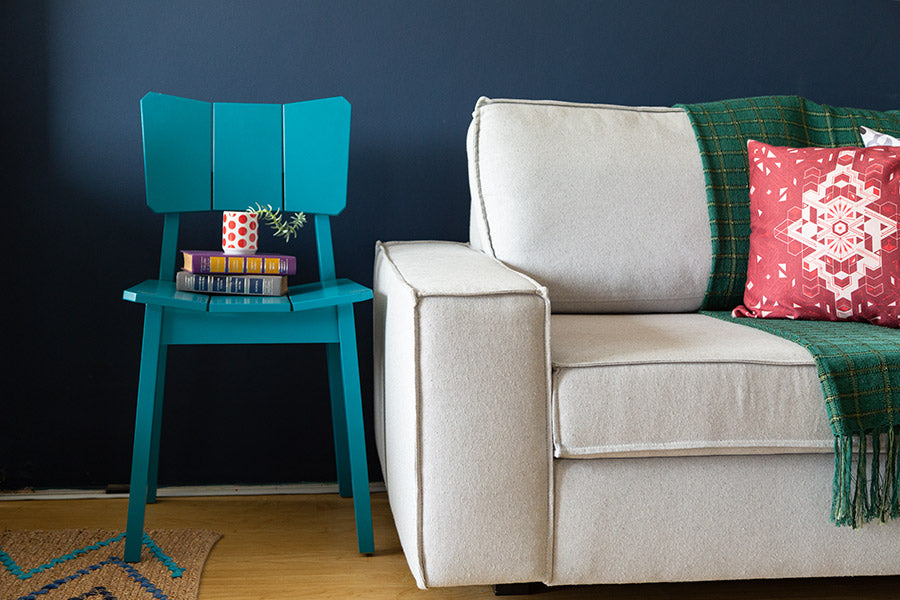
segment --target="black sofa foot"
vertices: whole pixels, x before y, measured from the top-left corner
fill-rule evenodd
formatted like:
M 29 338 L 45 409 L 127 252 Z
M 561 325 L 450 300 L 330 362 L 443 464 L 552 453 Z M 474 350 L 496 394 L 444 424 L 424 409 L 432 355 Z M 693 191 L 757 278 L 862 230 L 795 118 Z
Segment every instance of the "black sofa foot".
M 545 590 L 546 586 L 542 583 L 538 582 L 530 582 L 527 583 L 493 584 L 493 591 L 495 596 L 503 596 L 526 595 L 540 592 Z

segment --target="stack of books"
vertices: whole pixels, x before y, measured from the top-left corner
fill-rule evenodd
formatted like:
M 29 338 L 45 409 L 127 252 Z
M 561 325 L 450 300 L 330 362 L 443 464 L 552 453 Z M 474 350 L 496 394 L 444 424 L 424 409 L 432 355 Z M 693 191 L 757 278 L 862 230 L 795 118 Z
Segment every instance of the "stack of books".
M 184 268 L 176 274 L 176 290 L 212 294 L 224 294 L 254 296 L 278 296 L 286 294 L 288 286 L 287 282 L 288 276 L 296 273 L 296 260 L 294 256 L 276 254 L 228 255 L 220 251 L 183 250 Z

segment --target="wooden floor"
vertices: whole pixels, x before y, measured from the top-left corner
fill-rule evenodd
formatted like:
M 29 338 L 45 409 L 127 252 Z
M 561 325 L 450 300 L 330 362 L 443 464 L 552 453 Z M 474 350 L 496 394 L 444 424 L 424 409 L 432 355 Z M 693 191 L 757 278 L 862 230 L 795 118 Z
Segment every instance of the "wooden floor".
M 351 501 L 331 494 L 181 498 L 165 498 L 147 508 L 147 528 L 198 528 L 218 530 L 225 535 L 213 548 L 201 579 L 199 600 L 270 600 L 307 598 L 426 599 L 494 599 L 489 586 L 418 590 L 403 557 L 384 492 L 372 495 L 376 553 L 368 557 L 357 553 Z M 900 599 L 900 577 L 868 578 L 594 586 L 575 588 L 551 588 L 528 597 L 537 600 L 567 600 L 584 599 L 627 600 L 649 599 L 692 600 L 790 600 Z M 0 495 L 0 529 L 55 529 L 88 527 L 124 530 L 127 500 L 121 498 L 88 500 L 26 500 L 4 501 Z

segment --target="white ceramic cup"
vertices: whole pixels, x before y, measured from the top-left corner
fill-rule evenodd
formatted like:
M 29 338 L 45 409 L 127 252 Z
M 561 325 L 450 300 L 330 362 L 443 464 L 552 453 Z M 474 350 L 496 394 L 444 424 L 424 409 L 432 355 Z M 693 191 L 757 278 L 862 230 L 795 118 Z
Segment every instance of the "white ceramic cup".
M 228 255 L 250 255 L 255 254 L 258 248 L 258 219 L 256 214 L 244 211 L 223 211 L 222 246 L 224 253 Z

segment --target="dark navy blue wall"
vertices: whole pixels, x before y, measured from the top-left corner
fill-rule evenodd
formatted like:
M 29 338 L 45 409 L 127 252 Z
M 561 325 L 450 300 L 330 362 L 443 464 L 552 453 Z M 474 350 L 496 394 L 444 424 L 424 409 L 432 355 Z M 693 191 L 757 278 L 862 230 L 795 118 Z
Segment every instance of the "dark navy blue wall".
M 734 0 L 640 1 L 356 0 L 177 2 L 59 1 L 4 2 L 0 19 L 4 89 L 2 101 L 3 287 L 4 386 L 0 403 L 0 488 L 67 486 L 89 487 L 127 481 L 137 376 L 142 310 L 121 300 L 121 289 L 155 274 L 161 221 L 144 206 L 138 102 L 148 90 L 217 101 L 284 102 L 343 95 L 353 104 L 348 210 L 334 222 L 337 265 L 344 275 L 370 285 L 374 242 L 379 239 L 467 239 L 468 195 L 464 134 L 479 95 L 649 105 L 793 92 L 822 103 L 877 109 L 900 107 L 900 83 L 896 33 L 900 30 L 900 2 L 889 0 Z M 171 350 L 161 465 L 162 484 L 251 483 L 334 480 L 323 350 L 282 347 L 177 348 Z M 372 478 L 380 478 L 371 440 L 371 313 L 368 305 L 357 313 Z M 182 246 L 216 247 L 216 220 L 190 218 L 182 227 Z M 287 249 L 300 255 L 310 249 L 306 239 Z M 263 365 L 284 375 L 273 379 L 261 373 Z

